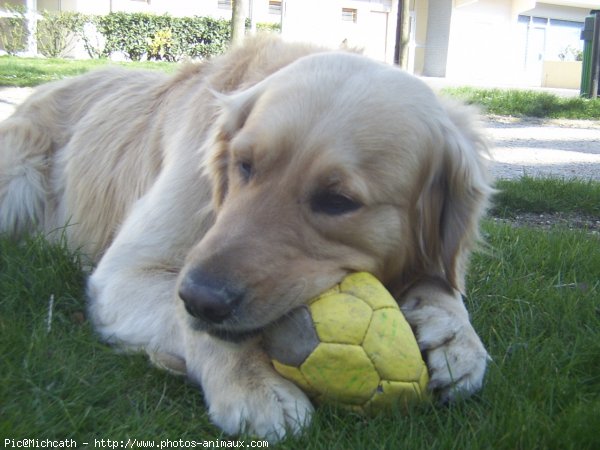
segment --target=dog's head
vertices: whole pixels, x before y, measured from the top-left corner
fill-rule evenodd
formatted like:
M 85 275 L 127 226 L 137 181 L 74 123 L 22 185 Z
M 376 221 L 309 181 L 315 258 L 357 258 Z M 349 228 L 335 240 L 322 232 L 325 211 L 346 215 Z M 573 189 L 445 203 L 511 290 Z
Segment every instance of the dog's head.
M 397 69 L 352 54 L 326 53 L 304 57 L 249 89 L 220 99 L 223 108 L 215 128 L 207 170 L 212 179 L 216 223 L 189 255 L 181 275 L 179 292 L 189 312 L 209 331 L 237 334 L 260 329 L 340 281 L 348 272 L 369 271 L 397 293 L 417 278 L 437 277 L 452 289 L 463 290 L 465 258 L 476 238 L 478 222 L 489 190 L 480 153 L 485 144 L 467 121 L 442 105 L 422 82 Z

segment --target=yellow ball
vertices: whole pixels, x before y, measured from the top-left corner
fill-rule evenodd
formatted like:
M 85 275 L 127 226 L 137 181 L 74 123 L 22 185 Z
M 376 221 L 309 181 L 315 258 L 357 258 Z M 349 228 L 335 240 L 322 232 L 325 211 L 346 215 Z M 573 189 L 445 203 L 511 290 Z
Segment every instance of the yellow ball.
M 403 405 L 427 398 L 426 387 L 429 379 L 427 370 L 413 333 L 393 297 L 376 278 L 367 273 L 355 273 L 346 277 L 342 282 L 305 305 L 293 311 L 265 333 L 265 345 L 276 371 L 296 384 L 317 402 L 333 402 L 360 412 L 375 412 L 398 404 Z

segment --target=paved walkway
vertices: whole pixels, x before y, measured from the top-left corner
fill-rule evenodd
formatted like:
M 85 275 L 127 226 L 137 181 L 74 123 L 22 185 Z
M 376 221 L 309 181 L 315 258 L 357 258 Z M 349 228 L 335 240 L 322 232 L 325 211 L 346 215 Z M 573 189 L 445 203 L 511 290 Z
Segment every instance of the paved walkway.
M 3 120 L 9 116 L 13 112 L 15 107 L 29 96 L 33 90 L 32 88 L 22 88 L 0 87 L 0 120 Z
M 486 121 L 486 129 L 493 143 L 491 170 L 496 178 L 517 178 L 525 174 L 532 176 L 552 176 L 556 177 L 589 179 L 600 181 L 600 122 L 596 121 L 523 119 L 499 117 L 489 117 Z
M 551 176 L 600 180 L 600 122 L 589 121 L 522 119 L 499 117 L 486 117 L 484 126 L 493 142 L 491 170 L 496 178 L 518 178 L 525 174 L 533 176 Z M 0 88 L 0 121 L 9 116 L 17 105 L 33 92 L 31 88 Z M 562 95 L 576 95 L 575 91 L 566 90 Z

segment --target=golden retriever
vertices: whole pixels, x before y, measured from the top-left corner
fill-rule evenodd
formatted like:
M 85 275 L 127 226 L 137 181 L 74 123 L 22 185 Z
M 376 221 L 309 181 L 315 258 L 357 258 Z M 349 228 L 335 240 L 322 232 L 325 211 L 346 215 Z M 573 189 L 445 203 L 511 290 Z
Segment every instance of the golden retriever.
M 211 420 L 229 434 L 245 432 L 275 440 L 308 424 L 313 407 L 304 393 L 274 372 L 261 346 L 260 330 L 356 270 L 370 272 L 380 279 L 394 295 L 416 334 L 430 371 L 431 387 L 444 401 L 469 394 L 481 388 L 488 356 L 470 321 L 462 299 L 468 258 L 478 238 L 478 225 L 491 191 L 483 156 L 487 144 L 463 107 L 445 105 L 418 79 L 400 70 L 356 54 L 286 43 L 274 38 L 256 38 L 223 56 L 201 64 L 184 66 L 177 75 L 113 68 L 42 86 L 0 126 L 0 231 L 17 237 L 38 229 L 52 236 L 66 232 L 71 247 L 82 250 L 97 266 L 88 280 L 89 317 L 102 339 L 129 349 L 145 351 L 156 365 L 188 376 L 202 386 Z

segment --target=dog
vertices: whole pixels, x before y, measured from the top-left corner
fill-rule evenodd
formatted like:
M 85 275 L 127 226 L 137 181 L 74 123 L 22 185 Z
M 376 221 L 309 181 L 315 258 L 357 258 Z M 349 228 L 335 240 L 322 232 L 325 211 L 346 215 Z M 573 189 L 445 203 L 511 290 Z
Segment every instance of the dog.
M 229 435 L 245 432 L 275 440 L 300 432 L 309 422 L 313 407 L 303 391 L 274 372 L 262 346 L 260 331 L 356 270 L 373 273 L 391 291 L 413 329 L 430 371 L 430 388 L 444 402 L 469 395 L 481 388 L 489 355 L 471 324 L 463 300 L 468 259 L 479 240 L 478 226 L 492 191 L 485 162 L 488 145 L 471 112 L 440 100 L 423 82 L 401 70 L 354 53 L 285 42 L 273 37 L 258 37 L 211 61 L 183 66 L 176 75 L 119 68 L 104 69 L 39 87 L 0 127 L 0 231 L 17 239 L 29 232 L 43 232 L 51 239 L 66 233 L 69 246 L 82 252 L 95 267 L 87 282 L 88 316 L 102 340 L 129 350 L 146 352 L 155 365 L 187 376 L 202 387 L 210 419 Z

